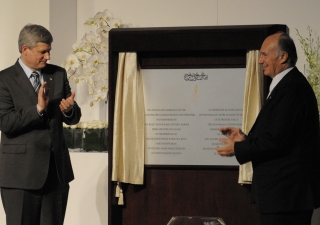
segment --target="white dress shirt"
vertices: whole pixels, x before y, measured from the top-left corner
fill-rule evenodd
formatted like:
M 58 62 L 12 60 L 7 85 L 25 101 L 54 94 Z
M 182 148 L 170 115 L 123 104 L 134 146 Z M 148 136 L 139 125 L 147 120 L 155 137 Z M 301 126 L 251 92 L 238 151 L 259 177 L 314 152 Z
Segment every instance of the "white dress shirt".
M 294 67 L 291 67 L 283 71 L 278 74 L 273 78 L 271 83 L 269 87 L 269 92 L 267 98 L 268 98 L 270 94 L 278 83 L 280 82 L 287 73 L 291 71 Z

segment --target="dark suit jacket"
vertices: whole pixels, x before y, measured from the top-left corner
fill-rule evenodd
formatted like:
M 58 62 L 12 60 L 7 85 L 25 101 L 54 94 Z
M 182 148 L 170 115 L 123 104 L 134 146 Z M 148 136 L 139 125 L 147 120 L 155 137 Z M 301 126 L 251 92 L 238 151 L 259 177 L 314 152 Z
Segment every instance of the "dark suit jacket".
M 68 124 L 77 124 L 81 116 L 81 111 L 77 104 L 74 105 L 72 116 L 68 118 L 60 111 L 59 105 L 62 98 L 66 98 L 71 95 L 71 91 L 65 70 L 60 67 L 48 64 L 41 72 L 45 81 L 47 81 L 47 88 L 50 88 L 49 104 L 42 118 L 39 116 L 36 107 L 38 101 L 37 96 L 30 82 L 18 61 L 14 65 L 0 72 L 0 126 L 1 134 L 0 157 L 0 187 L 27 189 L 38 189 L 43 186 L 47 176 L 50 156 L 50 151 L 53 151 L 59 178 L 62 183 L 67 183 L 74 179 L 70 158 L 63 133 L 62 121 Z
M 299 72 L 297 68 L 294 68 L 282 79 L 274 89 L 266 101 L 257 118 L 245 141 L 235 143 L 235 156 L 240 164 L 252 161 L 253 168 L 252 197 L 253 202 L 257 204 L 258 210 L 262 213 L 268 213 L 301 210 L 309 210 L 320 206 L 320 178 L 319 167 L 320 163 L 319 132 L 319 115 L 315 96 L 309 84 L 304 76 Z

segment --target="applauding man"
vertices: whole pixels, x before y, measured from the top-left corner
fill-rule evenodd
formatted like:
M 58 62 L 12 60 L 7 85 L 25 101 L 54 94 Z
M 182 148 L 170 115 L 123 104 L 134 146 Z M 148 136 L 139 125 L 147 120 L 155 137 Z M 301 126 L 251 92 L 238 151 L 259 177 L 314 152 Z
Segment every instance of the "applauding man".
M 310 224 L 313 210 L 320 206 L 320 178 L 319 167 L 320 163 L 319 132 L 319 114 L 315 95 L 306 79 L 295 66 L 297 59 L 296 49 L 293 41 L 286 33 L 276 33 L 266 38 L 261 47 L 259 62 L 262 66 L 265 75 L 272 78 L 269 94 L 252 128 L 246 137 L 239 129 L 231 127 L 221 128 L 220 131 L 228 137 L 220 140 L 226 145 L 217 147 L 218 153 L 223 156 L 235 156 L 240 164 L 251 161 L 253 166 L 252 193 L 252 200 L 256 205 L 260 215 L 262 225 L 293 225 Z
M 81 115 L 81 111 L 74 99 L 76 94 L 71 91 L 65 69 L 47 63 L 50 58 L 51 44 L 53 39 L 49 31 L 43 26 L 28 24 L 21 30 L 18 42 L 21 55 L 14 65 L 0 72 L 0 125 L 1 135 L 0 158 L 0 178 L 1 196 L 6 216 L 7 225 L 29 224 L 34 225 L 63 225 L 69 189 L 69 182 L 74 179 L 73 173 L 68 150 L 63 134 L 62 123 L 75 124 L 79 122 Z

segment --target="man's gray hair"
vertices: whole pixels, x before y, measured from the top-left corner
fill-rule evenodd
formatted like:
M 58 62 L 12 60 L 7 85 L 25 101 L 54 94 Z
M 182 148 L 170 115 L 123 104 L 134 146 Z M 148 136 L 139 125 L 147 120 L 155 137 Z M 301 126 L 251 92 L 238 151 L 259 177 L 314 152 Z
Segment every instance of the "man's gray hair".
M 278 56 L 282 54 L 283 52 L 287 52 L 288 56 L 288 58 L 286 62 L 290 66 L 292 67 L 295 66 L 298 59 L 296 48 L 293 40 L 289 35 L 283 32 L 278 32 L 276 33 L 280 34 L 278 42 L 279 51 L 278 52 Z
M 25 45 L 29 48 L 31 49 L 39 42 L 45 43 L 51 45 L 52 41 L 53 43 L 53 38 L 50 32 L 44 27 L 40 25 L 32 24 L 26 24 L 28 25 L 24 26 L 20 32 L 18 42 L 19 52 L 22 53 L 22 46 Z

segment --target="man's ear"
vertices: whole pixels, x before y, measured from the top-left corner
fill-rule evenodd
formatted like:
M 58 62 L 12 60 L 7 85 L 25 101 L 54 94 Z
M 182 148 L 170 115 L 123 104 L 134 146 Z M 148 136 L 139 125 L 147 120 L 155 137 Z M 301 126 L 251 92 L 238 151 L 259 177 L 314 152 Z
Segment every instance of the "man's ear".
M 21 53 L 25 55 L 27 55 L 29 49 L 26 45 L 22 45 L 21 49 Z
M 288 60 L 288 53 L 287 52 L 283 52 L 281 56 L 280 55 L 281 60 L 281 64 L 286 64 Z

